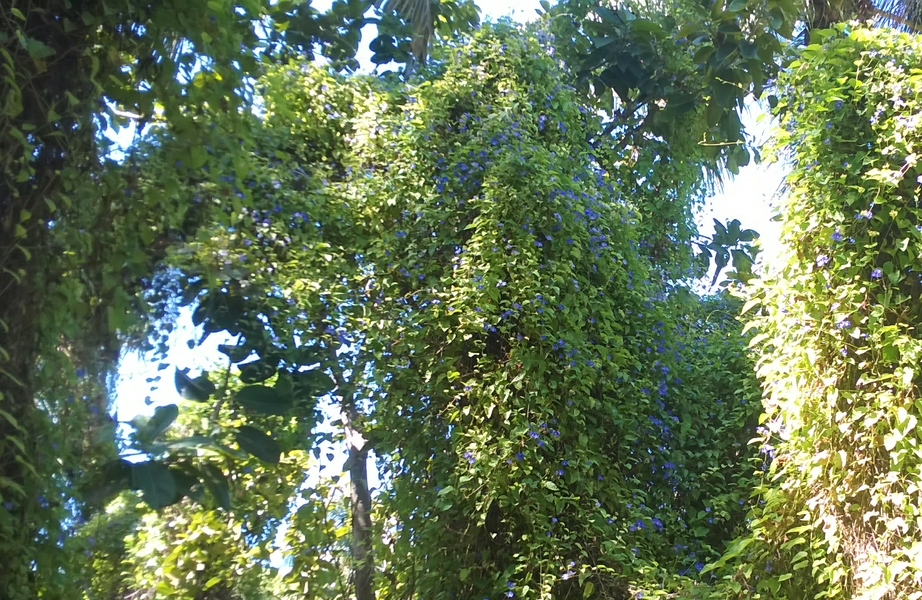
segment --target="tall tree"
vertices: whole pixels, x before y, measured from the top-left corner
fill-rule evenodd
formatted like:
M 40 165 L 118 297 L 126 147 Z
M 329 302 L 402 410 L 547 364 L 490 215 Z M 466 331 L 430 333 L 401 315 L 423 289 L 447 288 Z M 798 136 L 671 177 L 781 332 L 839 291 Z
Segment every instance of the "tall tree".
M 373 19 L 371 0 L 339 0 L 323 15 L 306 3 L 156 2 L 146 4 L 33 0 L 0 8 L 0 59 L 4 64 L 0 126 L 0 395 L 2 402 L 0 460 L 0 526 L 8 543 L 0 544 L 0 557 L 5 565 L 0 585 L 10 598 L 35 597 L 40 586 L 52 597 L 51 581 L 65 581 L 60 568 L 68 551 L 58 543 L 58 532 L 80 505 L 69 488 L 86 470 L 114 457 L 114 425 L 106 415 L 109 395 L 106 385 L 119 353 L 121 333 L 146 348 L 151 331 L 160 350 L 172 324 L 167 321 L 148 326 L 170 312 L 169 294 L 159 299 L 159 266 L 170 247 L 194 239 L 199 225 L 223 219 L 232 190 L 217 202 L 202 204 L 184 193 L 190 181 L 219 184 L 227 172 L 244 173 L 251 167 L 254 83 L 264 63 L 295 56 L 309 60 L 319 51 L 337 67 L 352 66 L 362 26 Z M 138 133 L 161 132 L 161 177 L 154 183 L 138 180 L 145 154 L 132 147 L 119 164 L 104 134 L 110 126 L 133 123 Z M 476 24 L 476 9 L 471 2 L 449 3 L 432 13 L 443 32 Z M 379 30 L 391 40 L 392 51 L 410 46 L 409 28 L 400 15 L 388 14 L 378 21 Z M 399 52 L 376 52 L 382 62 L 404 59 Z
M 843 24 L 821 33 L 817 45 L 804 49 L 782 80 L 778 148 L 791 162 L 787 196 L 781 207 L 785 250 L 777 266 L 753 286 L 751 306 L 761 306 L 751 319 L 760 343 L 759 373 L 765 390 L 762 447 L 774 457 L 759 490 L 763 501 L 753 515 L 750 529 L 717 564 L 729 587 L 740 597 L 749 597 L 749 589 L 770 598 L 903 598 L 918 597 L 922 578 L 916 551 L 920 545 L 915 521 L 919 466 L 916 426 L 919 419 L 917 357 L 920 289 L 918 256 L 920 172 L 915 153 L 920 133 L 917 114 L 922 97 L 922 79 L 917 68 L 922 50 L 918 37 L 884 30 L 853 29 Z

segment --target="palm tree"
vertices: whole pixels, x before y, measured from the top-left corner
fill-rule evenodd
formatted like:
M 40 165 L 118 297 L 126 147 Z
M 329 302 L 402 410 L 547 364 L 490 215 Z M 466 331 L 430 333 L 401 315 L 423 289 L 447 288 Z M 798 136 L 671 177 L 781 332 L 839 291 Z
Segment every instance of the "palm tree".
M 922 32 L 922 0 L 806 0 L 805 17 L 810 29 L 824 29 L 835 23 L 854 19 L 865 22 L 872 22 L 875 26 L 890 27 L 913 33 Z
M 376 0 L 376 8 L 382 5 L 385 12 L 393 10 L 403 17 L 412 27 L 413 35 L 411 46 L 414 58 L 421 63 L 427 59 L 429 42 L 434 34 L 434 24 L 431 4 L 432 0 Z

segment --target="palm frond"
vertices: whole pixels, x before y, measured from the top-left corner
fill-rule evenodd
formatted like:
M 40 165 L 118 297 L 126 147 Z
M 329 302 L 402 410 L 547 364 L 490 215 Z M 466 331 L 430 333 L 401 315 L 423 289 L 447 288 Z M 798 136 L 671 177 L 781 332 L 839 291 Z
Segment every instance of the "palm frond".
M 917 33 L 922 32 L 922 0 L 806 0 L 806 15 L 809 25 L 808 29 L 823 29 L 837 23 L 854 19 L 863 22 L 872 22 L 875 26 L 890 27 L 904 31 Z
M 922 0 L 874 0 L 874 18 L 875 24 L 916 33 L 922 31 Z
M 375 5 L 380 6 L 383 2 L 385 11 L 393 10 L 400 15 L 412 26 L 413 36 L 411 48 L 415 58 L 420 62 L 424 62 L 428 53 L 429 40 L 434 36 L 434 26 L 431 8 L 431 0 L 378 0 Z

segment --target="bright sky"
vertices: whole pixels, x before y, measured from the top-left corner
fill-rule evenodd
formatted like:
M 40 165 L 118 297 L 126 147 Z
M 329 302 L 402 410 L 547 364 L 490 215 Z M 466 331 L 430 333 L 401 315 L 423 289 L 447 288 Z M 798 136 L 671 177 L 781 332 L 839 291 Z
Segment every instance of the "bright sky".
M 163 371 L 157 371 L 158 361 L 152 362 L 137 352 L 125 353 L 120 361 L 116 392 L 115 408 L 119 420 L 126 421 L 139 414 L 151 414 L 155 405 L 177 402 L 179 398 L 173 384 L 174 367 L 190 367 L 195 372 L 216 368 L 223 356 L 217 352 L 216 346 L 228 340 L 213 334 L 203 346 L 191 350 L 185 345 L 193 330 L 190 313 L 185 311 L 170 341 L 171 350 L 165 361 L 171 366 Z M 761 233 L 766 256 L 777 249 L 778 225 L 770 222 L 771 210 L 769 203 L 783 176 L 782 167 L 750 165 L 742 169 L 735 179 L 726 183 L 722 192 L 711 198 L 697 219 L 704 235 L 713 233 L 712 217 L 724 221 L 735 218 L 740 220 L 743 228 L 752 228 Z M 538 0 L 479 0 L 484 18 L 497 19 L 508 15 L 519 21 L 528 21 L 537 17 L 535 10 L 540 5 Z M 755 132 L 761 139 L 765 139 L 770 121 L 756 108 L 744 120 L 747 130 Z M 317 0 L 313 5 L 320 10 L 325 10 L 333 0 Z M 155 378 L 159 375 L 162 379 L 153 392 L 147 378 Z M 360 57 L 366 65 L 369 54 L 367 48 L 370 39 L 362 41 L 366 53 Z M 144 401 L 149 395 L 150 405 Z M 124 143 L 131 139 L 125 136 Z

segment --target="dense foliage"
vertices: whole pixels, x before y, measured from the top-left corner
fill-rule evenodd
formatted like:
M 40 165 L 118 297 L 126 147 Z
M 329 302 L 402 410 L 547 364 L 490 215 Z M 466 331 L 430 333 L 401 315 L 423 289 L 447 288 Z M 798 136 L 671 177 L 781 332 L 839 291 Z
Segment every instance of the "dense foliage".
M 321 370 L 333 380 L 354 482 L 365 480 L 365 456 L 373 448 L 387 486 L 376 498 L 373 524 L 368 490 L 352 490 L 353 539 L 342 540 L 321 483 L 301 495 L 288 538 L 302 547 L 309 538 L 327 551 L 297 551 L 282 587 L 331 597 L 343 593 L 341 556 L 351 540 L 354 577 L 373 574 L 381 596 L 448 597 L 456 595 L 619 593 L 666 569 L 695 575 L 737 530 L 748 498 L 748 441 L 754 426 L 757 393 L 729 300 L 699 300 L 673 275 L 691 270 L 690 211 L 702 192 L 700 167 L 656 161 L 658 146 L 626 149 L 617 143 L 591 145 L 585 140 L 599 125 L 545 47 L 549 36 L 487 28 L 466 46 L 441 48 L 418 83 L 394 86 L 366 78 L 334 76 L 322 69 L 278 68 L 264 79 L 265 120 L 258 157 L 246 177 L 223 175 L 230 196 L 208 183 L 192 186 L 202 204 L 231 201 L 225 223 L 201 230 L 170 259 L 194 283 L 199 305 L 195 319 L 207 331 L 225 330 L 241 337 L 225 351 L 233 364 L 258 356 L 234 369 L 246 386 L 227 397 L 229 409 L 324 419 L 293 387 L 302 382 L 315 392 Z M 656 253 L 643 238 L 643 214 L 658 197 L 635 190 L 668 189 L 685 203 L 679 214 L 686 249 Z M 322 543 L 307 515 L 334 522 Z M 328 439 L 320 434 L 302 442 L 301 450 L 318 449 Z M 198 439 L 196 449 L 207 449 L 214 442 Z M 601 169 L 618 158 L 619 170 Z
M 766 391 L 762 444 L 775 455 L 761 490 L 764 503 L 753 516 L 752 533 L 737 544 L 726 562 L 743 561 L 738 577 L 766 598 L 915 598 L 922 597 L 917 523 L 919 482 L 918 422 L 919 216 L 920 170 L 917 165 L 922 87 L 919 41 L 907 35 L 843 27 L 816 36 L 784 77 L 777 145 L 793 164 L 783 209 L 785 253 L 774 270 L 752 288 L 753 302 L 760 307 L 751 324 L 760 332 L 752 341 L 763 349 L 758 368 Z
M 292 3 L 51 3 L 35 0 L 0 9 L 0 168 L 0 598 L 281 598 L 922 598 L 918 540 L 917 363 L 919 142 L 920 46 L 912 36 L 858 29 L 804 30 L 808 45 L 778 59 L 803 7 L 786 0 L 618 4 L 570 0 L 544 7 L 536 25 L 492 24 L 463 37 L 478 21 L 472 2 L 447 0 L 337 1 L 327 13 Z M 692 216 L 721 177 L 757 158 L 739 119 L 745 100 L 769 90 L 780 124 L 774 152 L 792 166 L 782 208 L 785 254 L 754 279 L 755 233 L 733 220 L 703 239 Z M 151 383 L 176 387 L 176 401 L 121 424 L 109 416 L 115 363 L 125 348 L 142 348 L 161 364 Z M 168 363 L 177 336 L 195 349 L 222 335 L 217 368 Z M 352 74 L 361 27 L 375 25 L 372 63 L 397 62 L 396 72 Z M 810 3 L 812 26 L 867 7 Z M 735 292 L 704 295 L 698 282 L 711 262 Z M 115 151 L 102 132 L 130 121 L 137 128 L 131 146 Z M 738 317 L 746 300 L 753 314 L 745 332 Z
M 362 26 L 374 20 L 380 35 L 378 61 L 409 59 L 413 29 L 390 7 L 370 14 L 371 0 L 336 1 L 326 14 L 303 4 L 264 2 L 66 2 L 36 0 L 9 3 L 0 9 L 0 103 L 0 402 L 0 495 L 0 563 L 0 586 L 10 598 L 69 597 L 71 543 L 68 533 L 94 507 L 85 476 L 116 456 L 115 427 L 108 416 L 109 386 L 121 344 L 164 346 L 172 323 L 156 323 L 171 298 L 147 296 L 167 249 L 188 239 L 200 224 L 220 218 L 181 193 L 190 177 L 215 181 L 226 168 L 245 172 L 252 153 L 253 80 L 268 62 L 322 55 L 338 66 L 352 66 Z M 154 173 L 142 147 L 135 143 L 117 163 L 105 135 L 109 127 L 132 123 L 139 134 L 152 129 L 169 132 L 161 148 L 160 176 L 153 185 L 138 180 L 140 172 Z M 430 13 L 443 34 L 477 24 L 476 9 L 469 1 L 438 3 Z

